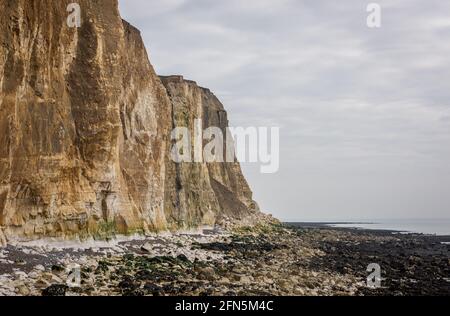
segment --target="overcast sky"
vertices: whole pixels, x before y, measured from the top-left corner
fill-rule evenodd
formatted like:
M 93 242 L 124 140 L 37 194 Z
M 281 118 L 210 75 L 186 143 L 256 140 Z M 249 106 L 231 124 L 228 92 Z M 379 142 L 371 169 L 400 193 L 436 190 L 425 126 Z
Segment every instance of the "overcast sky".
M 261 175 L 258 166 L 243 166 L 249 182 L 262 209 L 284 220 L 343 220 L 401 218 L 450 218 L 450 1 L 434 0 L 395 0 L 377 1 L 382 7 L 382 28 L 372 30 L 366 26 L 367 4 L 374 1 L 348 0 L 344 1 L 304 0 L 121 0 L 122 17 L 141 29 L 153 65 L 159 74 L 181 74 L 209 88 L 221 99 L 229 113 L 231 126 L 281 126 L 281 169 L 276 175 Z

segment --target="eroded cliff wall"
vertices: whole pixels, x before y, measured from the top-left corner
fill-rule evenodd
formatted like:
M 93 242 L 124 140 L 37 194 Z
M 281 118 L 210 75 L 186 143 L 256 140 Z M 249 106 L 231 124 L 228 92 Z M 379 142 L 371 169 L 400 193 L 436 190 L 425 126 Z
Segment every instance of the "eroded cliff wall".
M 203 159 L 201 163 L 169 163 L 167 167 L 166 188 L 166 198 L 165 213 L 171 220 L 179 225 L 190 226 L 196 223 L 203 222 L 209 224 L 228 217 L 239 219 L 250 215 L 258 210 L 258 206 L 253 200 L 250 188 L 242 173 L 240 165 L 237 161 L 233 162 L 218 162 L 208 163 Z M 186 80 L 181 76 L 160 77 L 170 98 L 172 106 L 173 128 L 182 127 L 188 127 L 190 132 L 191 158 L 194 158 L 195 144 L 195 128 L 196 120 L 200 120 L 202 132 L 210 127 L 217 127 L 221 129 L 225 145 L 228 125 L 227 113 L 219 100 L 210 90 L 198 86 L 194 81 Z M 223 147 L 222 160 L 226 161 L 226 146 Z M 209 140 L 203 140 L 204 146 Z
M 31 239 L 46 237 L 99 237 L 114 233 L 130 233 L 183 228 L 213 223 L 224 213 L 238 217 L 256 207 L 251 200 L 251 193 L 237 163 L 220 165 L 193 164 L 189 166 L 175 165 L 170 159 L 170 132 L 180 121 L 181 111 L 186 111 L 186 123 L 198 116 L 207 123 L 227 127 L 226 115 L 221 104 L 210 92 L 185 82 L 174 84 L 169 80 L 164 87 L 149 61 L 139 31 L 120 18 L 117 0 L 78 0 L 82 15 L 81 28 L 71 28 L 66 22 L 68 1 L 40 0 L 0 0 L 0 125 L 0 240 Z M 189 106 L 178 106 L 177 97 L 190 101 Z

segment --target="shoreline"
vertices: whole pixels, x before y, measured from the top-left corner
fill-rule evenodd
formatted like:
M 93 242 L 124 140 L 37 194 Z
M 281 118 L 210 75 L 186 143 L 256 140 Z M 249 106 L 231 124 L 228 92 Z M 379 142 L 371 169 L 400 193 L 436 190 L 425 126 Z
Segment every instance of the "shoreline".
M 377 225 L 380 223 L 374 222 L 283 222 L 284 225 L 289 226 L 296 226 L 306 228 L 314 228 L 327 229 L 327 228 L 339 230 L 362 231 L 370 233 L 370 232 L 377 233 L 394 234 L 411 235 L 430 236 L 439 237 L 450 240 L 450 234 L 446 233 L 445 234 L 417 232 L 397 229 L 368 228 L 364 227 L 352 226 L 343 227 L 334 225 Z
M 41 245 L 12 245 L 0 250 L 0 295 L 50 296 L 61 295 L 88 296 L 120 295 L 145 296 L 199 296 L 204 295 L 227 296 L 317 296 L 418 295 L 450 295 L 450 245 L 441 243 L 449 237 L 414 234 L 404 235 L 389 231 L 337 228 L 317 223 L 291 223 L 283 225 L 269 225 L 238 229 L 230 232 L 215 232 L 206 230 L 198 234 L 185 234 L 150 236 L 138 239 L 121 241 L 111 247 L 72 248 L 58 249 Z M 366 284 L 367 266 L 372 263 L 380 264 L 382 281 L 380 289 L 369 289 Z M 81 283 L 74 287 L 67 287 L 66 280 L 74 263 L 79 264 Z

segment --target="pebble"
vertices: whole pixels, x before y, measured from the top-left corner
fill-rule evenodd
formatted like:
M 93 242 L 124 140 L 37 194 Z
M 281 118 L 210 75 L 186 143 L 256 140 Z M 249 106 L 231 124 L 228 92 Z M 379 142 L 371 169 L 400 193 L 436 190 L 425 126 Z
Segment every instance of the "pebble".
M 129 241 L 110 248 L 93 248 L 88 251 L 79 249 L 71 251 L 54 249 L 50 258 L 44 248 L 21 247 L 13 250 L 40 256 L 46 259 L 30 267 L 31 272 L 24 272 L 28 265 L 5 263 L 17 269 L 11 274 L 0 275 L 0 295 L 42 295 L 57 296 L 70 294 L 81 295 L 279 295 L 367 295 L 365 283 L 366 271 L 366 258 L 393 261 L 396 265 L 404 260 L 413 265 L 427 263 L 416 272 L 426 274 L 429 268 L 442 280 L 449 280 L 443 267 L 449 262 L 448 253 L 438 248 L 442 257 L 427 258 L 419 254 L 406 254 L 408 237 L 389 237 L 384 235 L 366 234 L 333 230 L 277 230 L 260 232 L 256 229 L 252 233 L 244 232 L 201 235 L 183 235 L 149 236 L 145 240 Z M 71 267 L 75 264 L 80 265 L 81 285 L 74 289 L 66 287 L 66 267 Z M 423 285 L 423 276 L 410 277 L 418 283 L 402 281 L 396 294 L 414 293 L 414 288 Z M 390 246 L 406 253 L 394 257 L 385 255 L 376 247 L 382 243 L 383 251 Z M 426 291 L 433 293 L 449 293 L 431 280 Z M 2 251 L 2 260 L 14 262 L 13 255 Z M 384 287 L 374 294 L 390 293 L 388 287 Z M 417 267 L 408 266 L 405 271 L 415 274 Z M 436 243 L 442 247 L 447 245 Z M 427 244 L 423 247 L 433 247 Z

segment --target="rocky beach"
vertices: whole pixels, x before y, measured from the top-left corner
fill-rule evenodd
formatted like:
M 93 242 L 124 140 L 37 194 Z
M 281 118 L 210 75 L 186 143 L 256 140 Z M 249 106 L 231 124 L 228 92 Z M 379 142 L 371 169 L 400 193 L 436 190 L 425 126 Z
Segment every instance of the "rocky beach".
M 242 135 L 232 135 L 228 113 L 218 96 L 235 103 L 236 115 L 259 117 L 256 107 L 244 105 L 257 96 L 248 91 L 242 96 L 234 88 L 224 89 L 229 84 L 240 86 L 240 81 L 277 82 L 279 77 L 262 80 L 245 75 L 240 79 L 226 74 L 226 85 L 215 86 L 216 93 L 179 74 L 162 76 L 155 71 L 140 31 L 121 17 L 118 0 L 63 0 L 0 0 L 0 162 L 0 296 L 293 296 L 450 295 L 450 237 L 338 228 L 317 224 L 282 224 L 263 212 L 255 198 L 234 149 L 249 147 L 249 156 L 276 156 L 274 166 L 279 164 L 279 126 L 270 142 L 270 155 L 263 141 L 271 120 L 260 119 L 252 130 L 255 137 L 247 137 L 247 129 L 241 126 Z M 171 71 L 193 59 L 182 46 L 173 56 Z M 297 190 L 298 180 L 286 182 L 283 175 L 280 189 L 295 188 L 295 203 L 309 192 Z M 376 287 L 369 287 L 370 266 L 380 268 Z M 213 67 L 204 70 L 211 80 L 222 72 Z M 327 196 L 326 183 L 320 183 L 320 199 Z M 299 218 L 305 217 L 304 208 L 294 204 Z M 289 100 L 278 94 L 274 105 Z M 327 125 L 326 136 L 337 133 Z M 296 167 L 288 172 L 294 175 L 300 162 L 295 158 Z M 331 206 L 336 214 L 345 207 Z M 235 94 L 243 101 L 227 97 Z M 266 188 L 273 198 L 278 194 Z M 275 208 L 284 209 L 280 202 Z M 296 116 L 289 110 L 289 118 Z
M 320 225 L 292 224 L 286 225 L 268 224 L 255 227 L 243 227 L 229 231 L 210 229 L 174 234 L 162 234 L 106 243 L 76 244 L 63 248 L 57 243 L 12 245 L 0 250 L 0 295 L 53 296 L 186 296 L 311 296 L 432 295 L 450 296 L 450 264 L 449 237 L 399 234 L 395 232 L 332 228 Z M 367 288 L 367 265 L 377 263 L 381 268 L 381 287 L 376 289 Z M 79 283 L 68 283 L 69 278 L 77 273 L 78 268 Z

